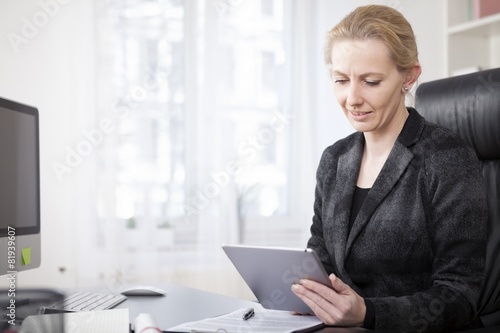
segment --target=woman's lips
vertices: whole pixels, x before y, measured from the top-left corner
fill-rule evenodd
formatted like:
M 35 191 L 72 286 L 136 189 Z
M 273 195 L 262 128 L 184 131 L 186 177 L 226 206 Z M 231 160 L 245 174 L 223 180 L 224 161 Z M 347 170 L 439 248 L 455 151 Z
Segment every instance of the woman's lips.
M 351 111 L 351 110 L 349 111 L 353 118 L 357 120 L 363 120 L 367 118 L 371 113 L 372 115 L 372 111 Z

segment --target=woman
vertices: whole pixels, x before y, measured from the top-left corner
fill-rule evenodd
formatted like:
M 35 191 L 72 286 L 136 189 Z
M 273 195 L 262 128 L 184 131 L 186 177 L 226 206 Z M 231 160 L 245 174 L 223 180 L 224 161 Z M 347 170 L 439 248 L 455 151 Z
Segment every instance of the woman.
M 308 246 L 316 251 L 330 275 L 331 288 L 306 279 L 291 288 L 326 324 L 406 331 L 446 331 L 478 326 L 479 321 L 476 306 L 485 263 L 486 226 L 487 212 L 483 180 L 475 153 L 448 130 L 427 122 L 412 108 L 405 108 L 405 96 L 415 84 L 421 72 L 414 34 L 409 23 L 399 12 L 388 7 L 375 5 L 360 7 L 348 15 L 328 33 L 325 49 L 325 60 L 331 71 L 334 93 L 348 120 L 357 132 L 339 141 L 324 151 L 318 168 L 314 214 Z

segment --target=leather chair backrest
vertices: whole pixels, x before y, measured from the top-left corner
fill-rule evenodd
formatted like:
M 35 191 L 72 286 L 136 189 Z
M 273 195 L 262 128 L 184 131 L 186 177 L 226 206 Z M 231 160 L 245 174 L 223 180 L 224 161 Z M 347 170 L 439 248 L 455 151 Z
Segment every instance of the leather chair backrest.
M 459 76 L 423 83 L 417 89 L 415 102 L 417 111 L 429 121 L 446 127 L 455 132 L 474 148 L 481 163 L 487 187 L 489 217 L 489 237 L 487 246 L 486 275 L 480 297 L 478 309 L 484 326 L 500 325 L 500 68 Z

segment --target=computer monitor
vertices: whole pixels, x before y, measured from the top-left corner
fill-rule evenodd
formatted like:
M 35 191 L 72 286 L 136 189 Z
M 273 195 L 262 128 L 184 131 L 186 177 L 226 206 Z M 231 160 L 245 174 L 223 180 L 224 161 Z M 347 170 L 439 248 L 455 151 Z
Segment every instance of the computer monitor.
M 39 155 L 39 119 L 38 110 L 34 107 L 0 98 L 0 275 L 15 274 L 20 271 L 36 268 L 40 266 L 41 260 L 40 207 L 40 178 Z

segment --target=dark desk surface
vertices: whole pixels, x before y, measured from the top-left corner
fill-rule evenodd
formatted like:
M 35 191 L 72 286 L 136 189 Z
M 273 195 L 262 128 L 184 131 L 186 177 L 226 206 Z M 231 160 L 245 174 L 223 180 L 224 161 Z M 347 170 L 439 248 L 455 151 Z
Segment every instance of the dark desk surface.
M 223 314 L 233 311 L 239 308 L 252 306 L 253 302 L 243 300 L 191 288 L 173 284 L 162 284 L 157 286 L 167 291 L 166 296 L 129 296 L 126 301 L 117 306 L 117 308 L 128 308 L 130 319 L 132 323 L 140 313 L 148 313 L 152 315 L 161 329 L 165 330 L 168 328 L 185 322 L 198 320 Z
M 255 302 L 240 299 L 191 288 L 175 284 L 165 283 L 157 286 L 167 291 L 166 296 L 129 296 L 127 300 L 116 307 L 119 308 L 128 308 L 130 321 L 132 324 L 140 313 L 148 313 L 153 316 L 160 328 L 164 330 L 186 322 L 199 320 L 224 314 L 241 308 L 245 308 L 254 306 Z M 387 333 L 387 331 L 377 330 L 367 330 L 360 328 L 327 327 L 317 331 L 321 333 Z M 461 333 L 495 333 L 500 332 L 500 326 L 480 329 L 463 331 Z M 54 294 L 54 290 L 50 290 L 26 289 L 23 294 L 33 297 L 32 293 L 47 293 Z M 44 297 L 34 298 L 36 301 L 53 303 L 54 299 L 49 302 L 49 298 Z M 17 293 L 22 299 L 23 292 L 19 289 Z M 19 308 L 17 312 L 21 313 L 22 308 Z M 26 311 L 31 311 L 29 306 Z M 35 302 L 34 305 L 41 304 Z M 6 295 L 5 290 L 3 295 Z
M 141 313 L 148 313 L 152 315 L 161 329 L 165 330 L 170 327 L 189 321 L 193 321 L 216 316 L 230 312 L 240 308 L 250 307 L 256 304 L 253 302 L 231 297 L 173 284 L 155 285 L 166 290 L 167 294 L 164 296 L 129 296 L 126 301 L 117 306 L 117 308 L 128 308 L 131 322 L 133 323 L 136 317 Z M 348 333 L 367 332 L 369 331 L 359 328 L 324 328 L 317 332 L 328 333 Z
M 117 308 L 129 308 L 130 321 L 133 323 L 136 317 L 141 313 L 148 313 L 152 315 L 161 329 L 165 330 L 170 327 L 186 322 L 193 321 L 216 316 L 230 312 L 241 308 L 250 307 L 255 304 L 254 302 L 195 289 L 175 284 L 166 283 L 157 286 L 167 291 L 166 296 L 129 296 L 126 301 L 117 306 Z M 316 332 L 323 333 L 358 333 L 362 332 L 369 333 L 383 333 L 388 331 L 374 330 L 367 330 L 360 328 L 327 327 Z M 500 332 L 499 327 L 493 327 L 477 330 L 462 331 L 462 333 L 487 333 Z

